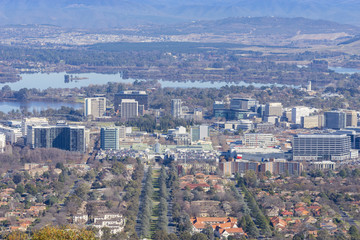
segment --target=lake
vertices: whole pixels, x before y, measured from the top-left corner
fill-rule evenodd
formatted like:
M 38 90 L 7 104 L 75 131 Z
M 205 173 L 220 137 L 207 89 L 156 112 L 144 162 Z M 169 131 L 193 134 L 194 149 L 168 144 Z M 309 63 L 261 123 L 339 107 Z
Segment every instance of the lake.
M 0 88 L 7 85 L 13 90 L 18 90 L 22 88 L 34 88 L 42 90 L 49 88 L 76 88 L 85 87 L 91 85 L 98 85 L 105 84 L 109 82 L 126 83 L 133 83 L 136 79 L 123 79 L 120 74 L 81 73 L 79 74 L 67 74 L 65 71 L 60 73 L 45 73 L 23 74 L 20 75 L 22 79 L 20 81 L 11 83 L 4 83 L 0 84 Z M 24 103 L 11 101 L 9 102 L 0 102 L 0 111 L 8 113 L 13 110 L 27 109 L 27 111 L 31 112 L 35 109 L 38 111 L 49 108 L 59 109 L 62 106 L 72 107 L 78 110 L 84 106 L 80 103 L 45 102 L 33 101 Z M 281 84 L 272 84 L 248 83 L 242 82 L 238 83 L 216 82 L 189 81 L 185 82 L 158 80 L 162 87 L 185 88 L 220 88 L 224 86 L 247 86 L 252 85 L 255 87 L 268 86 L 272 86 L 272 85 L 281 87 Z M 73 81 L 69 81 L 65 82 L 65 75 L 69 75 L 72 76 Z
M 349 74 L 360 73 L 360 69 L 351 68 L 335 67 L 328 67 L 328 69 L 335 71 L 337 73 L 345 74 Z
M 83 108 L 83 104 L 79 103 L 56 102 L 47 102 L 39 101 L 23 102 L 7 101 L 3 101 L 5 102 L 0 101 L 0 111 L 7 113 L 13 110 L 15 111 L 25 109 L 29 112 L 33 112 L 35 110 L 39 112 L 42 110 L 45 110 L 49 108 L 58 109 L 60 109 L 62 106 L 76 108 L 74 109 L 79 109 Z
M 64 76 L 68 73 L 64 72 L 59 73 L 45 73 L 23 74 L 19 75 L 23 78 L 20 81 L 11 83 L 4 83 L 0 84 L 0 88 L 6 85 L 10 86 L 11 90 L 18 90 L 22 88 L 34 88 L 42 90 L 49 88 L 77 88 L 89 86 L 91 84 L 97 85 L 104 84 L 109 82 L 126 83 L 133 83 L 136 79 L 123 79 L 120 74 L 81 73 L 79 74 L 67 74 L 73 76 L 74 81 L 70 81 L 66 84 Z M 252 85 L 256 87 L 267 86 L 284 86 L 280 84 L 271 84 L 249 83 L 241 82 L 237 83 L 217 82 L 212 82 L 192 81 L 182 82 L 172 81 L 158 80 L 162 87 L 187 88 L 195 87 L 198 88 L 220 88 L 224 86 L 247 86 Z

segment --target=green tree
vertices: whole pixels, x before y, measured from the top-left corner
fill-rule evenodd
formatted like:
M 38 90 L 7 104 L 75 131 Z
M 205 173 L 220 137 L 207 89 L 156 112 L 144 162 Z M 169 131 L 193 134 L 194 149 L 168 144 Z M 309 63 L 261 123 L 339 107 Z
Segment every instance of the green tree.
M 202 233 L 197 233 L 193 235 L 192 234 L 191 240 L 208 240 L 206 235 Z
M 350 234 L 351 240 L 359 240 L 360 238 L 360 234 L 358 228 L 355 226 L 353 225 L 349 228 L 348 232 L 349 236 Z

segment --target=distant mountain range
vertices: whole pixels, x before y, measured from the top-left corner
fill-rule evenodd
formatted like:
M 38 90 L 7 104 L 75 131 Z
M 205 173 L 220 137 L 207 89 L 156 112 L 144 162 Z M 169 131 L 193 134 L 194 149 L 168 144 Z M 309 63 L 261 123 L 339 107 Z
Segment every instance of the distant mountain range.
M 313 19 L 321 19 L 360 26 L 360 0 L 205 0 L 102 0 L 0 0 L 0 24 L 52 24 L 64 27 L 89 28 L 103 28 L 122 27 L 141 24 L 163 24 L 185 22 L 196 20 L 212 20 L 231 17 L 245 17 L 249 16 L 254 17 L 266 16 L 287 17 L 303 17 Z

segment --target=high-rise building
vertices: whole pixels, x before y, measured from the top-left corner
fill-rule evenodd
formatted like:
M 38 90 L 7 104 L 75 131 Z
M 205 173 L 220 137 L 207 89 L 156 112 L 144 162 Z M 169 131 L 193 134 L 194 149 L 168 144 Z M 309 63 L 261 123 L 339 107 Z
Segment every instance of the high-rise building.
M 114 107 L 116 111 L 120 109 L 120 106 L 123 99 L 133 99 L 138 102 L 139 107 L 140 106 L 143 105 L 144 110 L 147 110 L 148 108 L 148 96 L 146 92 L 147 91 L 141 91 L 129 90 L 127 91 L 121 91 L 120 93 L 116 94 L 115 93 L 114 102 Z
M 181 99 L 172 99 L 171 102 L 171 113 L 174 118 L 181 118 L 182 116 L 182 103 Z
M 300 107 L 296 107 L 292 108 L 291 122 L 296 124 L 300 124 L 301 122 L 301 117 L 305 117 L 310 115 L 311 111 L 310 108 L 302 106 L 298 106 Z
M 346 127 L 357 127 L 357 112 L 355 111 L 345 111 L 346 115 Z
M 26 136 L 27 134 L 27 129 L 29 125 L 36 126 L 48 125 L 48 119 L 46 118 L 23 118 L 22 121 L 21 125 L 21 129 L 23 136 Z
M 265 106 L 265 116 L 282 116 L 282 104 L 280 103 L 267 103 Z
M 86 131 L 84 126 L 55 125 L 57 126 L 28 126 L 27 143 L 29 145 L 33 148 L 57 148 L 69 151 L 85 152 L 86 148 Z
M 335 129 L 341 129 L 346 127 L 346 113 L 339 111 L 330 111 L 324 113 L 325 121 L 325 126 L 326 128 Z
M 1 133 L 0 134 L 0 153 L 3 153 L 6 145 L 6 138 L 5 134 Z
M 351 137 L 344 134 L 340 135 L 332 134 L 314 134 L 312 135 L 300 134 L 293 137 L 293 160 L 345 160 L 350 159 L 351 145 Z
M 209 137 L 209 127 L 206 125 L 202 125 L 200 126 L 195 126 L 190 129 L 190 133 L 192 141 L 193 142 L 200 141 L 198 140 L 203 140 L 208 137 Z
M 138 103 L 136 100 L 132 99 L 122 99 L 121 104 L 121 118 L 126 120 L 130 119 L 134 119 L 134 118 L 138 117 Z
M 110 127 L 106 128 L 101 128 L 100 135 L 100 143 L 101 149 L 106 150 L 110 150 L 110 149 L 114 150 L 118 150 L 119 148 L 119 135 L 120 129 L 117 127 Z
M 119 128 L 118 126 L 119 132 L 119 138 L 121 139 L 125 139 L 126 138 L 127 128 L 124 126 L 120 126 Z
M 258 104 L 258 101 L 254 99 L 246 98 L 232 98 L 230 102 L 230 109 L 235 110 L 240 110 L 247 111 L 254 106 Z
M 102 117 L 105 114 L 106 110 L 106 98 L 104 97 L 97 97 L 93 98 L 85 98 L 84 107 L 84 116 L 86 117 L 91 116 L 94 118 Z

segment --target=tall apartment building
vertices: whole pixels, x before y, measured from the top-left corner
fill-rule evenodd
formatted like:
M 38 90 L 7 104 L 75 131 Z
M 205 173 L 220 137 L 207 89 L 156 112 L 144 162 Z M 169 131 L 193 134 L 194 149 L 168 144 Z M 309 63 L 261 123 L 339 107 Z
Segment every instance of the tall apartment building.
M 265 116 L 282 116 L 282 104 L 280 103 L 278 103 L 274 102 L 276 103 L 267 103 L 265 106 Z
M 265 147 L 274 146 L 277 144 L 277 140 L 274 136 L 273 134 L 269 134 L 253 133 L 246 133 L 244 136 L 244 140 L 243 145 L 250 147 Z
M 171 113 L 174 118 L 181 118 L 182 116 L 182 103 L 181 99 L 172 99 L 171 102 Z
M 355 111 L 345 111 L 346 115 L 346 127 L 357 127 L 357 112 Z
M 344 134 L 339 135 L 331 134 L 314 134 L 312 135 L 300 134 L 293 137 L 293 160 L 309 160 L 313 161 L 322 160 L 345 160 L 350 159 L 351 155 L 351 137 Z
M 122 91 L 117 94 L 115 94 L 114 101 L 114 107 L 116 111 L 120 109 L 120 107 L 122 100 L 127 99 L 133 99 L 138 102 L 138 106 L 143 106 L 143 109 L 146 110 L 148 109 L 148 96 L 146 92 L 147 91 L 141 91 L 130 90 L 126 91 Z
M 101 128 L 100 135 L 100 145 L 101 149 L 106 150 L 110 150 L 110 149 L 114 150 L 118 150 L 119 148 L 119 139 L 120 129 L 117 127 L 110 127 L 106 128 Z
M 122 99 L 121 104 L 121 118 L 126 120 L 131 119 L 138 117 L 138 102 L 134 99 Z
M 64 150 L 70 151 L 85 152 L 86 148 L 86 131 L 84 126 L 54 125 L 56 126 L 29 126 L 27 136 L 27 144 L 34 148 L 58 148 Z
M 46 118 L 23 118 L 22 121 L 21 125 L 21 129 L 23 136 L 26 136 L 27 134 L 27 129 L 29 125 L 36 126 L 48 125 L 48 119 Z
M 200 140 L 204 140 L 204 139 L 209 137 L 209 127 L 206 125 L 203 125 L 199 126 L 195 126 L 190 129 L 190 133 L 192 142 L 195 142 Z
M 104 115 L 106 111 L 106 98 L 104 97 L 96 97 L 94 98 L 85 98 L 84 107 L 84 116 L 91 116 L 94 118 L 100 117 Z
M 230 109 L 235 110 L 240 110 L 247 111 L 254 106 L 258 104 L 258 101 L 254 99 L 246 98 L 232 98 L 230 102 Z
M 337 111 L 330 111 L 324 113 L 325 121 L 325 126 L 326 128 L 337 129 L 341 129 L 346 127 L 346 114 L 345 112 Z

